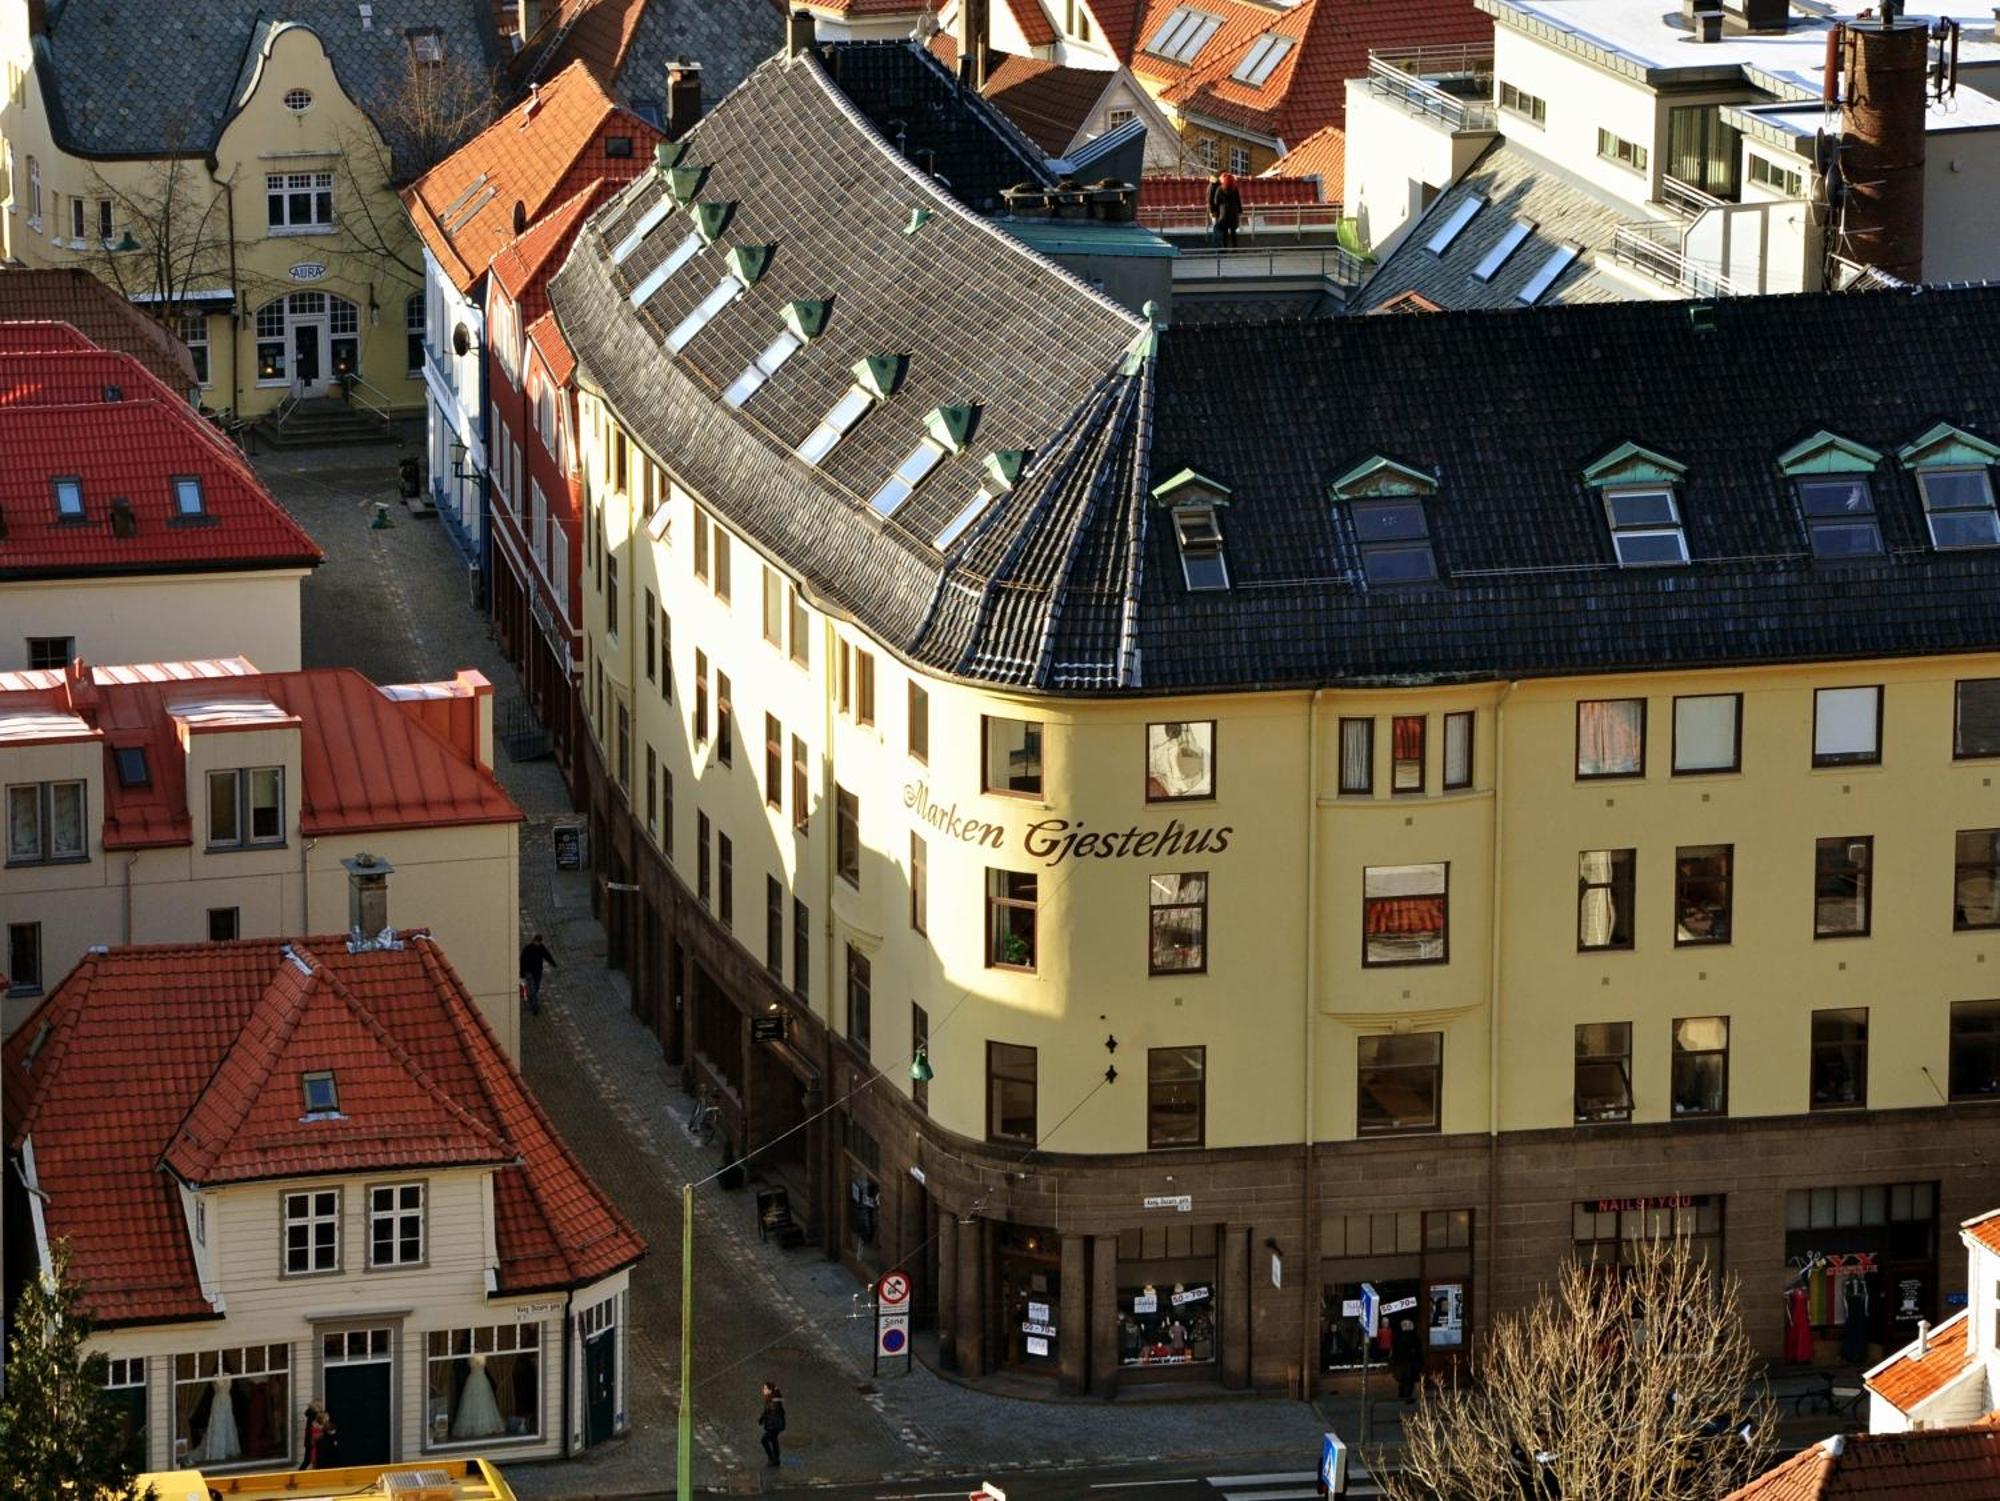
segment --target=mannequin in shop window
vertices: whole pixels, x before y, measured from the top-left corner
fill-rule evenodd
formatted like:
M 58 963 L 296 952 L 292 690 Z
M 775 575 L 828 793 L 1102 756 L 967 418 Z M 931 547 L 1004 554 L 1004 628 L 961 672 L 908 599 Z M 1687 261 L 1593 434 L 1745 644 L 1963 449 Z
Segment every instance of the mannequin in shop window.
M 1842 1290 L 1843 1301 L 1841 1351 L 1843 1361 L 1851 1365 L 1865 1363 L 1869 1341 L 1869 1295 L 1866 1277 L 1857 1275 L 1844 1279 Z
M 1785 1293 L 1785 1309 L 1786 1323 L 1784 1355 L 1786 1361 L 1795 1364 L 1810 1364 L 1814 1355 L 1813 1337 L 1805 1283 L 1806 1278 L 1803 1273 Z

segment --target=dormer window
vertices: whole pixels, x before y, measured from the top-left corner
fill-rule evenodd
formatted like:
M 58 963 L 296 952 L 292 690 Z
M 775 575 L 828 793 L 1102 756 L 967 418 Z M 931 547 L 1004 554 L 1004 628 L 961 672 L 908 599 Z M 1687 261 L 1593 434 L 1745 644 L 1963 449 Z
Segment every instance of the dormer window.
M 1436 494 L 1437 481 L 1432 475 L 1379 454 L 1355 466 L 1329 485 L 1330 497 L 1347 505 L 1361 555 L 1364 577 L 1370 588 L 1436 581 L 1438 573 L 1424 505 Z
M 436 28 L 412 29 L 407 34 L 414 61 L 423 66 L 441 66 L 444 61 L 444 36 L 442 30 Z
M 643 306 L 665 283 L 701 249 L 703 242 L 699 233 L 691 232 L 650 272 L 635 286 L 629 296 L 630 303 L 635 308 Z
M 119 783 L 122 787 L 133 788 L 150 786 L 150 774 L 146 750 L 144 746 L 116 747 L 114 756 Z
M 1598 490 L 1607 515 L 1614 554 L 1620 567 L 1648 567 L 1682 565 L 1690 561 L 1676 494 L 1686 467 L 1673 459 L 1628 441 L 1585 469 L 1584 484 Z
M 203 484 L 198 476 L 176 476 L 173 480 L 177 515 L 181 517 L 196 517 L 205 514 L 205 500 Z
M 1223 540 L 1216 511 L 1207 506 L 1182 506 L 1175 508 L 1172 514 L 1187 587 L 1191 590 L 1220 590 L 1229 588 L 1229 576 L 1223 552 Z
M 80 520 L 85 517 L 82 483 L 79 477 L 58 477 L 53 482 L 53 493 L 59 519 Z
M 871 498 L 870 506 L 884 518 L 894 514 L 916 489 L 937 467 L 947 455 L 962 451 L 970 430 L 974 409 L 966 404 L 935 408 L 926 418 L 928 433 L 910 453 L 896 471 Z
M 798 456 L 815 465 L 821 463 L 847 433 L 856 425 L 872 406 L 877 398 L 857 383 L 843 395 L 797 449 Z
M 315 1071 L 302 1074 L 305 1113 L 311 1115 L 321 1115 L 337 1113 L 339 1109 L 337 1086 L 334 1073 L 330 1071 Z
M 1832 559 L 1881 555 L 1884 549 L 1869 480 L 1865 474 L 1800 480 L 1797 484 L 1798 501 L 1805 516 L 1810 546 L 1815 557 Z
M 1996 516 L 1990 470 L 2000 459 L 2000 445 L 1946 423 L 1939 423 L 1899 451 L 1898 457 L 1917 474 L 1933 546 L 1940 551 L 2000 546 L 2000 516 Z

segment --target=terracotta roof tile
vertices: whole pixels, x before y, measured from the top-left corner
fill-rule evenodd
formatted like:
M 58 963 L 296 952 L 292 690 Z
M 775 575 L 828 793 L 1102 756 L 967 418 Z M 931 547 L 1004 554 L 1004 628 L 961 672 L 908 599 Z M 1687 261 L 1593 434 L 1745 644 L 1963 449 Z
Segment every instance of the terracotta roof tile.
M 130 353 L 75 346 L 66 334 L 23 335 L 18 324 L 0 353 L 0 511 L 7 523 L 0 540 L 0 578 L 316 566 L 324 555 L 220 434 Z M 65 520 L 58 515 L 53 486 L 59 476 L 81 481 L 84 521 Z M 190 520 L 179 513 L 174 480 L 184 475 L 201 480 L 202 517 Z M 126 499 L 134 525 L 131 535 L 119 536 L 112 525 L 112 502 Z
M 1043 6 L 1042 0 L 1004 0 L 1028 45 L 1035 47 L 1056 45 L 1060 35 Z
M 1039 149 L 1051 156 L 1060 156 L 1069 148 L 1114 80 L 1112 72 L 1074 67 L 989 49 L 987 82 L 980 91 L 983 97 L 1002 111 Z M 956 70 L 957 42 L 948 32 L 938 32 L 929 39 L 927 48 L 947 70 Z
M 1318 180 L 1321 202 L 1341 202 L 1344 195 L 1344 169 L 1345 139 L 1343 126 L 1328 124 L 1294 146 L 1263 175 L 1267 177 L 1314 178 Z
M 539 87 L 530 100 L 516 105 L 405 190 L 403 197 L 419 235 L 461 292 L 468 292 L 498 254 L 547 212 L 599 178 L 625 182 L 650 166 L 653 145 L 664 138 L 656 128 L 614 103 L 586 64 L 578 60 Z M 612 157 L 607 146 L 614 137 L 627 141 L 627 153 Z
M 552 379 L 559 385 L 566 384 L 573 373 L 577 362 L 573 351 L 564 337 L 554 315 L 547 312 L 528 327 L 527 336 L 540 353 Z
M 1905 1413 L 1946 1387 L 1974 1363 L 1970 1342 L 1969 1310 L 1964 1310 L 1930 1330 L 1926 1351 L 1920 1355 L 1911 1354 L 1912 1345 L 1894 1354 L 1865 1374 L 1866 1387 Z
M 525 327 L 547 312 L 546 280 L 560 266 L 588 214 L 612 194 L 618 184 L 600 177 L 582 187 L 565 202 L 551 210 L 494 258 L 491 268 L 495 281 L 520 308 L 520 321 Z
M 1142 215 L 1151 210 L 1206 207 L 1209 179 L 1202 176 L 1178 176 L 1148 173 L 1139 182 L 1139 210 Z M 1315 184 L 1303 178 L 1261 176 L 1252 178 L 1239 178 L 1236 184 L 1246 210 L 1262 206 L 1315 203 L 1319 201 Z
M 1131 64 L 1137 43 L 1135 33 L 1144 6 L 1142 0 L 1088 0 L 1088 6 L 1097 24 L 1098 35 L 1122 63 Z
M 1988 1250 L 2000 1253 L 2000 1210 L 1995 1210 L 1965 1222 L 1961 1227 L 1964 1234 Z
M 197 387 L 198 377 L 192 356 L 178 337 L 96 277 L 78 268 L 0 268 L 0 323 L 21 320 L 55 320 L 72 325 L 96 345 L 134 355 L 174 393 L 184 399 Z
M 1817 1443 L 1729 1495 L 1726 1501 L 1852 1501 L 1852 1497 L 1883 1501 L 1907 1497 L 1941 1501 L 1991 1501 L 2000 1494 L 2000 1430 L 1985 1421 L 1971 1426 L 1904 1433 L 1865 1433 L 1845 1435 Z
M 91 953 L 7 1042 L 0 1062 L 17 1119 L 8 1141 L 32 1137 L 51 1235 L 69 1239 L 95 1315 L 106 1326 L 213 1316 L 196 1276 L 173 1183 L 156 1168 L 184 1125 L 243 1116 L 229 1140 L 277 1129 L 301 1101 L 298 1069 L 319 1058 L 334 1069 L 348 1123 L 333 1123 L 350 1147 L 314 1171 L 417 1167 L 433 1157 L 439 1132 L 456 1139 L 459 1162 L 493 1162 L 500 1290 L 511 1293 L 579 1285 L 628 1265 L 645 1252 L 638 1234 L 582 1170 L 497 1042 L 454 971 L 426 934 L 413 933 L 396 949 L 350 953 L 339 936 L 288 941 L 313 974 L 299 974 L 279 940 L 114 950 Z M 362 1149 L 371 1123 L 405 1140 L 371 1154 Z M 282 1042 L 244 1034 L 294 1019 Z

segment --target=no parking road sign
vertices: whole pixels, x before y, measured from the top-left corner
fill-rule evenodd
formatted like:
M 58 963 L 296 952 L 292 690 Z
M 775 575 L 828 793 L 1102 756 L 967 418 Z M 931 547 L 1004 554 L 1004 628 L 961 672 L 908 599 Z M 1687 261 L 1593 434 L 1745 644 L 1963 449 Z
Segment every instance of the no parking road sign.
M 884 1312 L 899 1312 L 906 1309 L 911 1293 L 911 1285 L 908 1276 L 900 1271 L 890 1271 L 879 1278 L 876 1290 L 879 1304 Z
M 885 1274 L 876 1283 L 877 1311 L 877 1337 L 874 1365 L 878 1374 L 882 1357 L 903 1358 L 907 1367 L 913 1356 L 910 1338 L 910 1305 L 912 1286 L 908 1273 L 893 1269 Z

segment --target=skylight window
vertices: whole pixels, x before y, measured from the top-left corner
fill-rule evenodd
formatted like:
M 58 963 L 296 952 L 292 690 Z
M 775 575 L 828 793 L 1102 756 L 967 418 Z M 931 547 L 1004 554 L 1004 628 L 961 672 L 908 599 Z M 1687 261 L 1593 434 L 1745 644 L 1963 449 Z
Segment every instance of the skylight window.
M 924 438 L 910 453 L 892 476 L 882 485 L 871 499 L 870 505 L 877 513 L 885 518 L 893 515 L 945 457 L 946 449 L 932 439 Z
M 1231 74 L 1233 80 L 1255 86 L 1262 86 L 1292 49 L 1294 39 L 1266 32 L 1250 47 Z
M 1437 569 L 1422 501 L 1414 499 L 1354 500 L 1350 506 L 1368 585 L 1378 587 L 1436 581 Z
M 1626 567 L 1664 566 L 1688 563 L 1689 556 L 1672 488 L 1663 487 L 1606 490 L 1603 496 L 1611 528 L 1614 549 L 1619 565 Z
M 114 752 L 115 762 L 120 785 L 128 788 L 150 786 L 150 775 L 146 751 L 143 746 L 131 747 L 119 747 Z
M 1579 246 L 1564 243 L 1552 251 L 1518 295 L 1518 300 L 1524 304 L 1533 305 L 1548 291 L 1555 281 L 1579 254 Z
M 725 390 L 723 398 L 728 405 L 740 408 L 762 387 L 803 344 L 803 340 L 790 329 L 784 329 Z
M 1939 550 L 1957 550 L 2000 545 L 2000 518 L 1996 513 L 1989 469 L 1981 468 L 1922 470 L 1919 475 L 1933 546 Z
M 670 196 L 663 196 L 646 212 L 614 249 L 611 259 L 614 266 L 622 264 L 672 212 L 676 205 Z
M 1183 64 L 1189 63 L 1221 26 L 1221 18 L 1184 6 L 1173 11 L 1147 44 L 1146 50 L 1155 54 Z
M 1510 257 L 1528 237 L 1535 227 L 1531 222 L 1515 220 L 1497 243 L 1493 245 L 1475 268 L 1473 277 L 1482 282 L 1490 282 L 1504 266 Z
M 1433 254 L 1441 257 L 1478 212 L 1484 207 L 1484 199 L 1474 195 L 1461 200 L 1427 242 L 1426 248 Z
M 73 477 L 61 477 L 53 480 L 53 492 L 59 518 L 68 519 L 82 519 L 85 515 L 81 479 Z
M 332 1071 L 307 1072 L 302 1077 L 306 1113 L 312 1115 L 337 1113 L 339 1108 L 335 1077 Z
M 1834 559 L 1882 555 L 1884 548 L 1868 477 L 1864 474 L 1851 474 L 1799 481 L 1797 488 L 1799 501 L 1805 516 L 1809 542 L 1814 557 Z
M 1222 590 L 1229 588 L 1229 576 L 1223 552 L 1223 540 L 1216 511 L 1209 506 L 1176 508 L 1172 514 L 1187 588 L 1199 591 Z
M 992 502 L 995 496 L 990 487 L 982 486 L 966 504 L 959 510 L 936 536 L 935 545 L 940 551 L 948 550 Z
M 743 287 L 733 273 L 724 276 L 714 289 L 667 335 L 666 344 L 671 352 L 678 353 L 725 307 L 740 295 Z
M 177 514 L 183 517 L 199 516 L 205 513 L 205 498 L 201 478 L 192 476 L 176 476 L 173 481 Z
M 872 406 L 877 398 L 869 391 L 857 383 L 846 392 L 796 450 L 798 456 L 815 465 L 821 463 L 840 441 L 861 419 Z
M 698 233 L 691 233 L 634 287 L 629 299 L 633 308 L 641 307 L 683 266 L 700 250 L 703 241 Z

